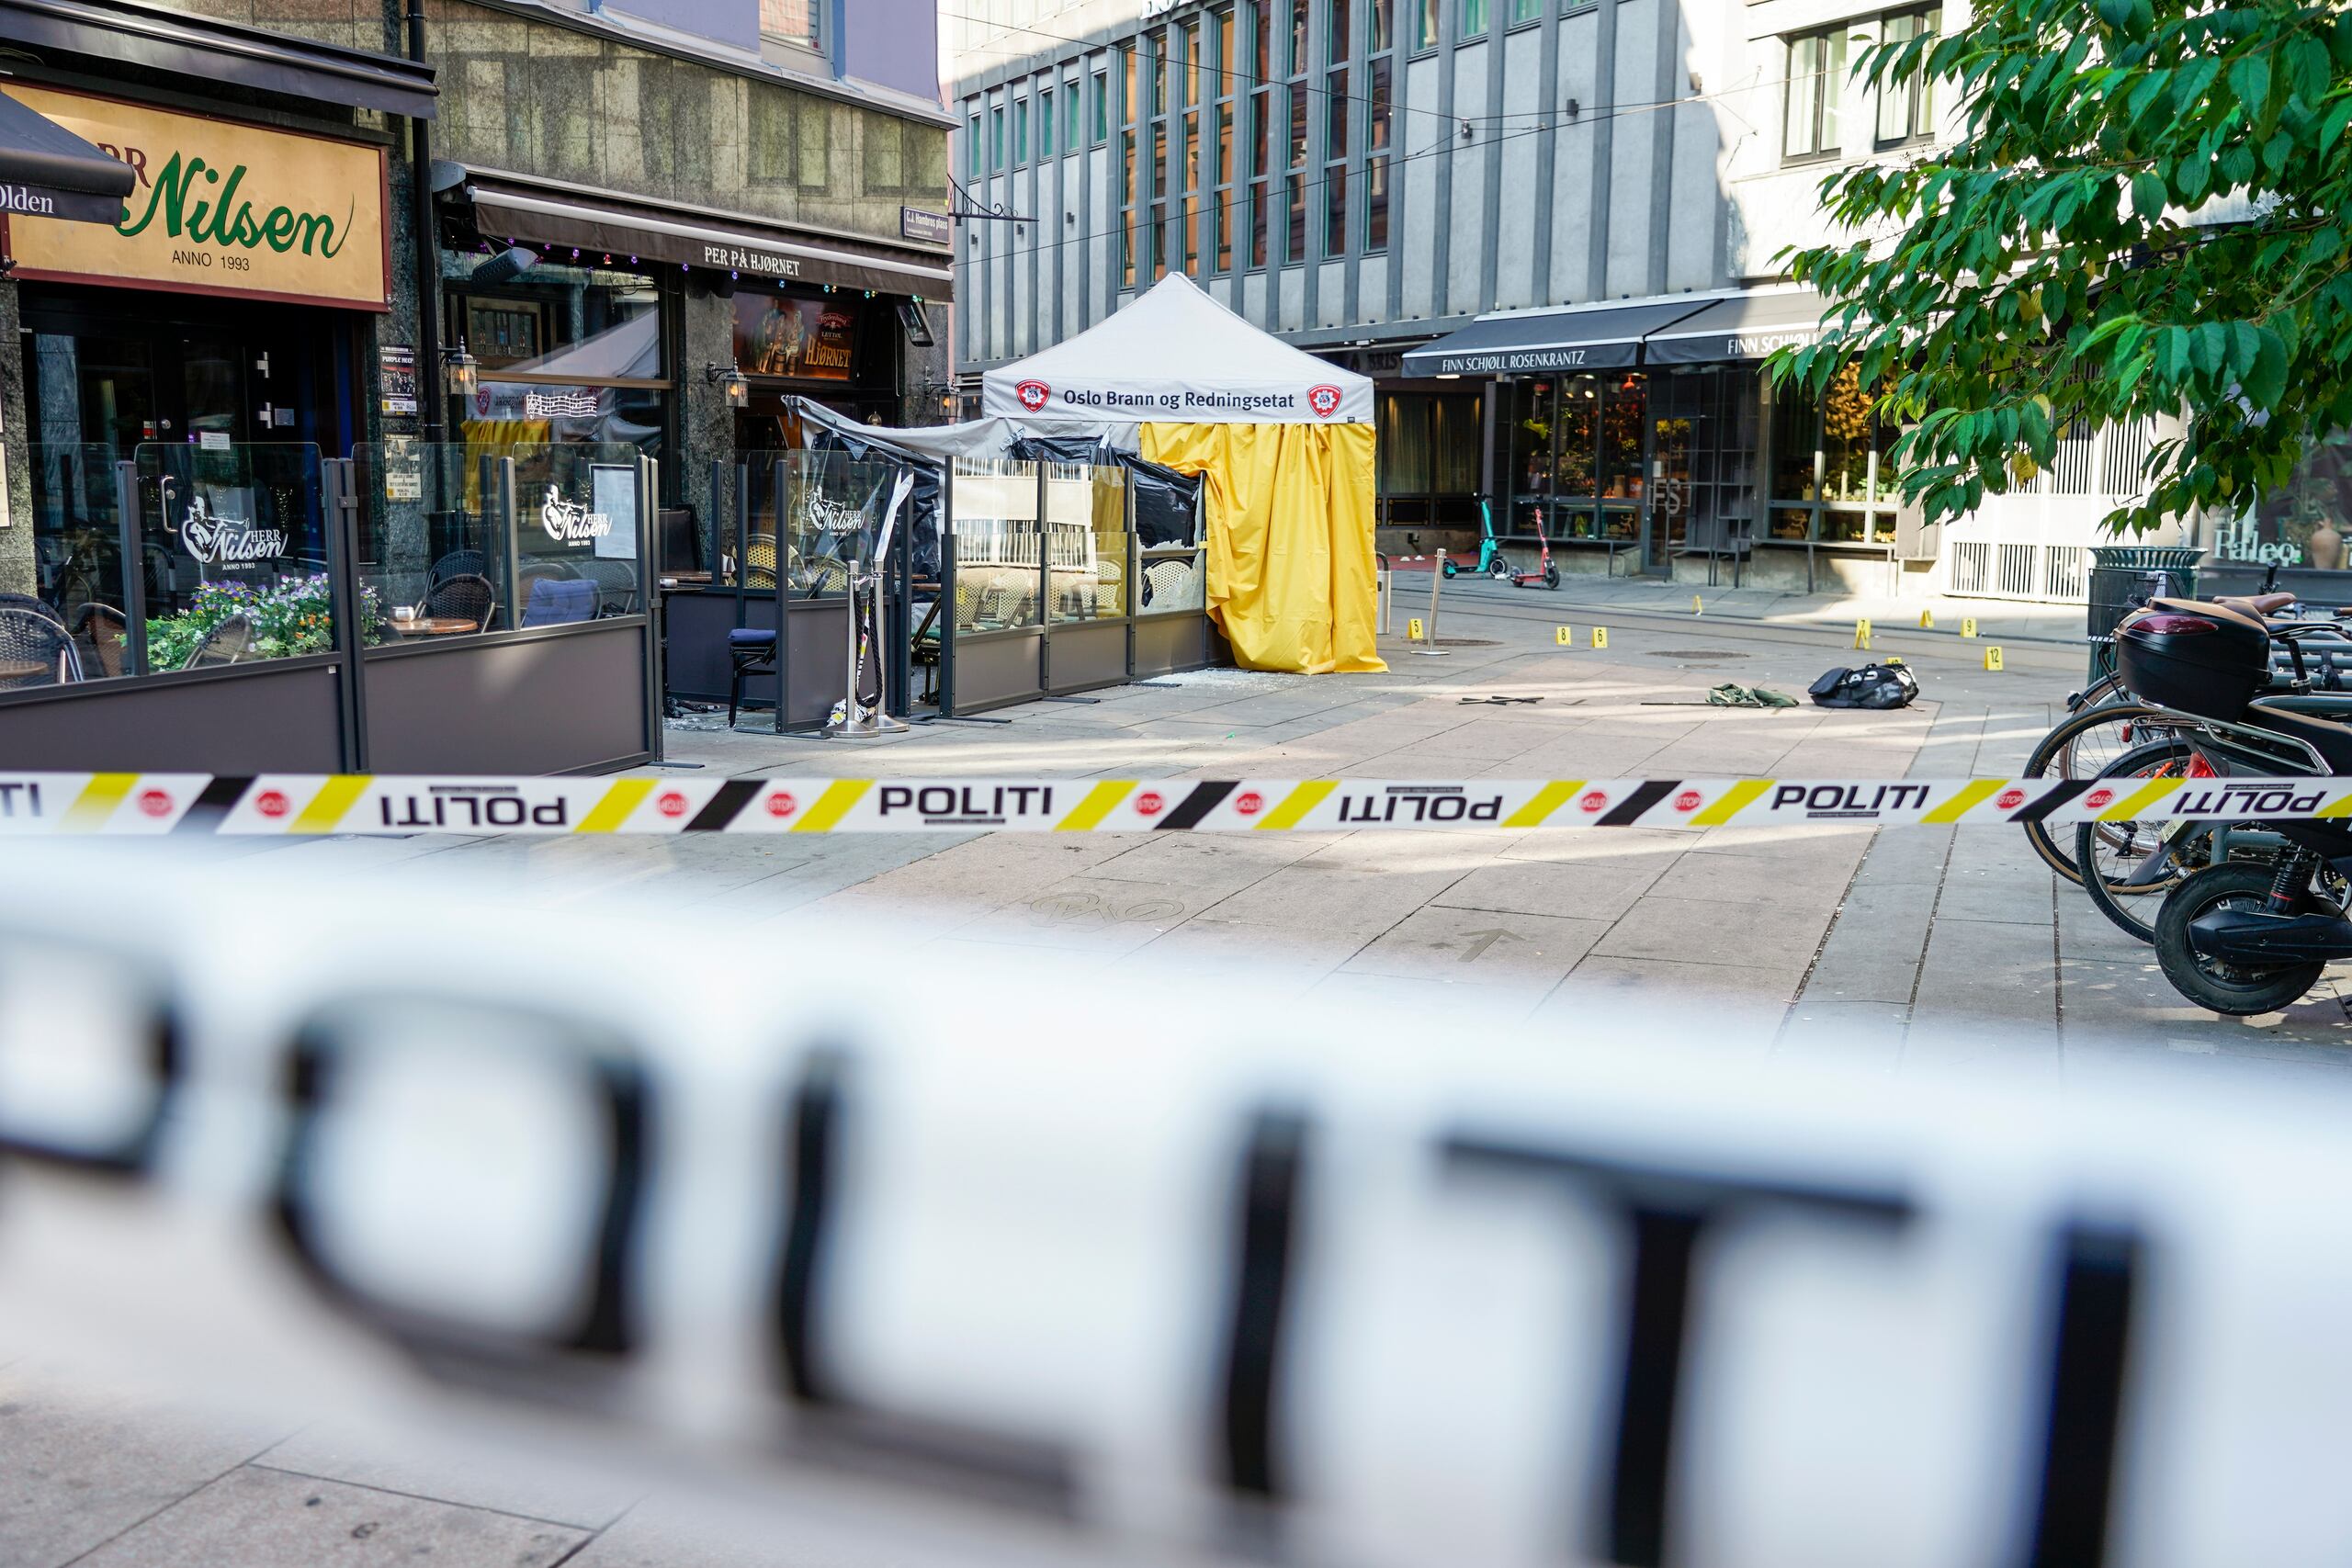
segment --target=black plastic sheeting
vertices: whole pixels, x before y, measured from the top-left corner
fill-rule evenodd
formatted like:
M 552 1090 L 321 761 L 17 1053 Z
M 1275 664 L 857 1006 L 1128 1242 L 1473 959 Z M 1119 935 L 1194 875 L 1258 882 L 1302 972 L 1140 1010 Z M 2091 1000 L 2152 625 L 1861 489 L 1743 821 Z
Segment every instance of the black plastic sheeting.
M 1124 452 L 1116 456 L 1126 468 L 1133 490 L 1134 525 L 1138 545 L 1146 549 L 1160 546 L 1194 544 L 1199 541 L 1199 513 L 1203 479 L 1197 475 L 1188 475 Z

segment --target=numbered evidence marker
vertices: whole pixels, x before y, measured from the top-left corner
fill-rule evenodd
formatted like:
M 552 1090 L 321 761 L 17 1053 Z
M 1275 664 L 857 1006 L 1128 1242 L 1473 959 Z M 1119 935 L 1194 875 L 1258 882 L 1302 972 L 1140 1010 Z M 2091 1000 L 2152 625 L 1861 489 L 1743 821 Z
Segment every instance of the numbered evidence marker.
M 1408 618 L 1408 640 L 1419 641 L 1423 639 L 1423 621 L 1419 617 Z
M 1919 620 L 1919 629 L 1929 630 L 1934 629 L 1934 619 L 1931 610 L 1922 610 Z
M 1602 649 L 1608 648 L 1608 632 L 1605 627 L 1594 626 L 1591 633 L 1591 647 L 1597 649 Z
M 1997 645 L 1988 645 L 1984 650 L 1984 668 L 1989 671 L 2001 671 L 2004 668 L 2002 648 Z
M 1963 617 L 1960 634 L 1962 638 L 1973 639 L 1978 637 L 1978 621 L 1973 617 Z
M 1859 649 L 1867 650 L 1871 649 L 1871 623 L 1867 619 L 1857 619 L 1852 648 Z
M 1573 647 L 1574 643 L 1572 626 L 1560 626 L 1555 627 L 1555 644 L 1565 647 Z
M 1702 615 L 1702 602 L 1701 596 L 1694 594 L 1692 602 L 1692 613 L 1694 616 Z

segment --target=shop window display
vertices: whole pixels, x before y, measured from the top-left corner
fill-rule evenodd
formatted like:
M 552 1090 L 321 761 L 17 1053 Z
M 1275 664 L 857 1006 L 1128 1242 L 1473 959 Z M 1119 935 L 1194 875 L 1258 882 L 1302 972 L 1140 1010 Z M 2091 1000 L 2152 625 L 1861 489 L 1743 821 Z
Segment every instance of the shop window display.
M 1782 388 L 1776 395 L 1773 416 L 1770 536 L 1781 540 L 1883 545 L 1894 541 L 1895 509 L 1901 499 L 1899 476 L 1890 454 L 1899 428 L 1879 416 L 1876 397 L 1862 388 L 1850 367 L 1837 377 L 1817 400 L 1799 388 Z

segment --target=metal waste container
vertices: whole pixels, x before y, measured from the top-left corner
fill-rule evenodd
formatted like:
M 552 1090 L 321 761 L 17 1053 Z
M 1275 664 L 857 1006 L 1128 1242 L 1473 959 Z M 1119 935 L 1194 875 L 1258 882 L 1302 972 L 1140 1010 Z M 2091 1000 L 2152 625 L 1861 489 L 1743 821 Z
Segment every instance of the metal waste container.
M 2198 547 L 2094 546 L 2088 586 L 2087 640 L 2089 647 L 2089 679 L 2095 683 L 2113 669 L 2113 633 L 2124 615 L 2152 594 L 2185 597 L 2192 595 L 2196 568 L 2206 552 Z M 2163 573 L 2166 581 L 2160 588 L 2150 582 L 2151 573 Z

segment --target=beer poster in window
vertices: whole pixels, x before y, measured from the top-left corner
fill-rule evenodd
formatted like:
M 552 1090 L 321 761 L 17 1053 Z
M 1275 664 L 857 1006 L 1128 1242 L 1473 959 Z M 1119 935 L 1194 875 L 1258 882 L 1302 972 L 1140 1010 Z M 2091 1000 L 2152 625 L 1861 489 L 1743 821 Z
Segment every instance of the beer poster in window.
M 737 366 L 744 374 L 805 380 L 848 381 L 852 378 L 864 301 L 838 296 L 805 297 L 738 293 L 735 299 Z

